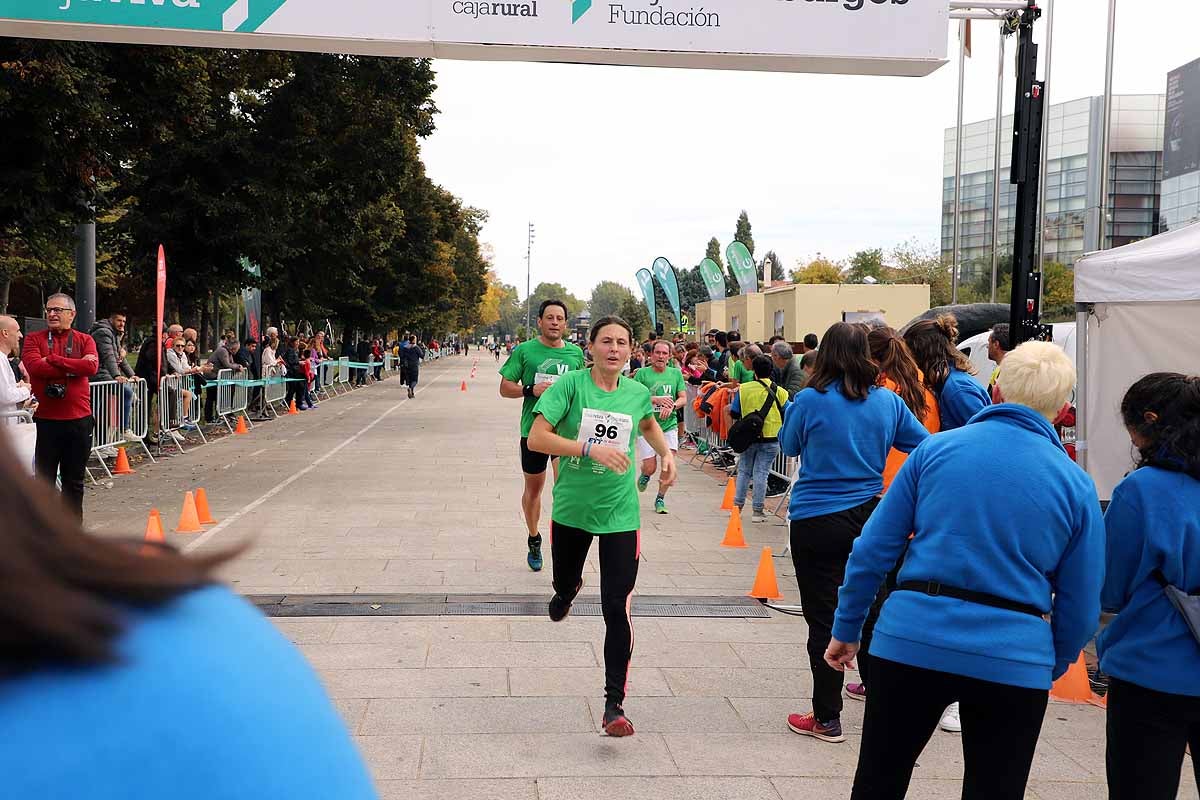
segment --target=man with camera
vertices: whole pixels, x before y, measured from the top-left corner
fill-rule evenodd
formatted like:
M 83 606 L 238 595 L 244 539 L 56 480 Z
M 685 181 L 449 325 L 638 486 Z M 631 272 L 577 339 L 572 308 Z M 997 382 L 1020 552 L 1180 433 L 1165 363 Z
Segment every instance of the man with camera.
M 75 303 L 69 295 L 58 293 L 47 298 L 45 311 L 48 329 L 25 335 L 22 360 L 30 379 L 32 392 L 39 402 L 35 416 L 37 439 L 34 457 L 36 472 L 52 484 L 61 473 L 63 493 L 70 508 L 82 519 L 84 478 L 92 441 L 93 422 L 88 379 L 98 373 L 99 361 L 94 340 L 88 334 L 70 329 L 75 316 Z

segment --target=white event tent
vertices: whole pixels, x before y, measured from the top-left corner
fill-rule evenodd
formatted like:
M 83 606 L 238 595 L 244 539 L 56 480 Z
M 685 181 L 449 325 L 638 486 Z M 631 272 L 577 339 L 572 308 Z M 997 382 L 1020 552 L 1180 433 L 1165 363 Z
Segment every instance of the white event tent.
M 1077 402 L 1080 461 L 1095 481 L 1101 500 L 1110 500 L 1113 488 L 1134 465 L 1134 453 L 1118 411 L 1123 394 L 1136 380 L 1148 373 L 1166 371 L 1195 375 L 1200 373 L 1200 222 L 1121 247 L 1087 254 L 1074 267 L 1078 330 L 1086 333 L 1076 338 L 1079 379 Z

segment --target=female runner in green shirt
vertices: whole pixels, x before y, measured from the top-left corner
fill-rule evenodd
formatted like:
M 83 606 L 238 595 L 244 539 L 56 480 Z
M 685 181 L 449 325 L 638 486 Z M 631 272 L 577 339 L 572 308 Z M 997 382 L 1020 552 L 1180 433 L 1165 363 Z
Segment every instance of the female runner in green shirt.
M 594 364 L 589 370 L 567 373 L 543 393 L 534 409 L 535 418 L 528 440 L 529 449 L 560 458 L 560 471 L 554 487 L 551 532 L 554 595 L 549 605 L 549 617 L 556 622 L 565 618 L 582 585 L 582 571 L 593 538 L 599 536 L 601 606 L 606 626 L 604 650 L 606 706 L 603 721 L 606 734 L 626 737 L 635 731 L 622 710 L 634 639 L 630 609 L 640 554 L 640 512 L 633 459 L 636 431 L 648 441 L 661 460 L 660 486 L 668 487 L 676 481 L 675 459 L 655 418 L 648 389 L 641 384 L 620 374 L 630 355 L 633 339 L 629 324 L 614 315 L 595 322 L 589 337 Z

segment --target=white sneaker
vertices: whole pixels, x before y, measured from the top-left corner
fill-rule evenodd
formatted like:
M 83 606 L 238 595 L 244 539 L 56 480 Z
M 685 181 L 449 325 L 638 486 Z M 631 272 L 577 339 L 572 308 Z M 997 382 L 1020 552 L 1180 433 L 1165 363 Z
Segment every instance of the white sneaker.
M 764 523 L 767 521 L 767 517 L 764 512 L 760 511 L 752 511 L 751 522 L 754 523 Z
M 131 429 L 127 429 L 123 432 L 123 436 L 126 441 L 136 441 L 142 439 Z
M 101 448 L 96 451 L 97 456 L 101 458 L 115 458 L 119 455 L 114 447 L 106 447 L 105 448 Z
M 176 431 L 169 431 L 170 435 L 176 442 L 181 444 L 186 441 L 184 437 Z
M 961 733 L 961 724 L 959 712 L 959 703 L 955 702 L 950 705 L 944 713 L 940 721 L 940 726 L 943 731 L 954 733 Z

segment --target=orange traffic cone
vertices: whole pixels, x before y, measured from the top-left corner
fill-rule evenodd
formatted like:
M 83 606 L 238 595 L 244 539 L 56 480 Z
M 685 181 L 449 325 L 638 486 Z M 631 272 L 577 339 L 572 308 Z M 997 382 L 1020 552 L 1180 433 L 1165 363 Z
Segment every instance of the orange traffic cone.
M 134 474 L 135 472 L 130 465 L 126 451 L 124 447 L 119 447 L 117 450 L 117 458 L 113 473 L 117 475 L 121 475 Z
M 202 530 L 193 493 L 189 490 L 185 495 L 184 503 L 180 518 L 177 526 L 174 532 L 181 533 L 196 533 Z
M 764 547 L 760 559 L 753 586 L 747 595 L 761 601 L 782 599 L 772 558 L 772 551 L 770 547 Z
M 1081 704 L 1106 705 L 1104 698 L 1099 697 L 1092 691 L 1083 655 L 1081 652 L 1077 661 L 1068 668 L 1067 672 L 1054 682 L 1050 691 L 1050 698 L 1056 701 Z
M 161 552 L 161 545 L 165 545 L 165 538 L 160 515 L 158 509 L 150 509 L 143 544 L 139 551 L 141 556 L 152 556 Z
M 156 508 L 150 510 L 146 527 L 144 539 L 146 542 L 159 543 L 165 543 L 165 537 L 160 512 Z
M 733 507 L 728 525 L 726 530 L 724 539 L 721 543 L 722 546 L 740 548 L 745 548 L 748 546 L 745 541 L 742 528 L 740 513 L 739 509 Z
M 734 507 L 733 503 L 735 494 L 735 479 L 731 477 L 728 481 L 720 510 L 724 510 L 728 511 L 733 509 Z
M 296 401 L 293 399 L 290 403 L 288 411 L 288 415 L 300 415 L 296 405 Z
M 202 488 L 197 488 L 195 496 L 195 501 L 199 522 L 203 525 L 214 524 L 217 522 L 212 516 L 209 507 L 205 490 Z
M 249 433 L 244 415 L 239 415 L 236 427 L 234 431 L 235 435 L 244 435 Z
M 464 379 L 461 383 L 460 388 L 460 392 L 466 392 L 468 391 L 467 387 L 467 383 Z

